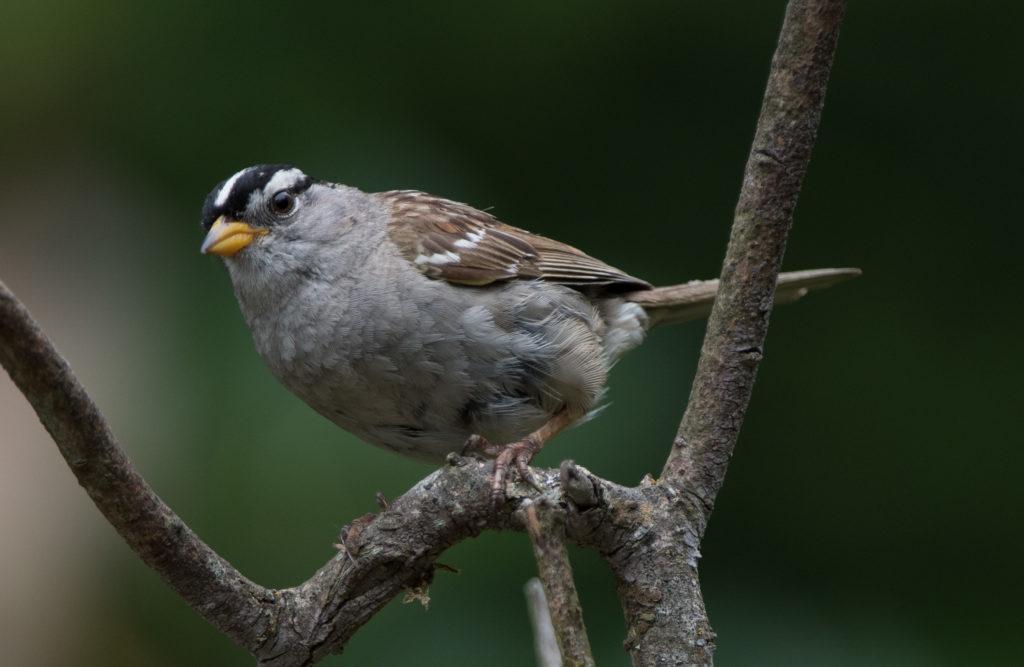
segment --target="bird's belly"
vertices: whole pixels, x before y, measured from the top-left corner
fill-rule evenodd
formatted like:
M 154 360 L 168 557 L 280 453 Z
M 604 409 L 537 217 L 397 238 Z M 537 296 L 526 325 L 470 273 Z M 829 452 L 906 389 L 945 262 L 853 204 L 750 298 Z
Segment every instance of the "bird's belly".
M 465 340 L 455 332 L 429 336 L 419 333 L 417 345 L 400 341 L 385 347 L 376 342 L 371 352 L 361 347 L 358 340 L 349 340 L 344 354 L 310 350 L 304 353 L 298 345 L 290 356 L 276 351 L 262 356 L 282 384 L 326 418 L 365 441 L 407 457 L 429 463 L 442 463 L 450 452 L 461 451 L 470 435 L 479 435 L 492 442 L 504 444 L 518 440 L 544 424 L 558 409 L 557 401 L 543 406 L 535 399 L 529 371 L 510 374 L 510 367 L 525 367 L 503 350 L 466 350 Z
M 467 305 L 464 299 L 450 298 L 455 288 L 438 282 L 436 298 L 408 301 L 383 293 L 370 300 L 301 298 L 301 303 L 346 303 L 344 310 L 278 312 L 252 331 L 265 332 L 256 338 L 256 347 L 277 378 L 291 391 L 337 425 L 372 444 L 420 461 L 442 462 L 449 452 L 460 450 L 469 436 L 479 435 L 496 445 L 520 440 L 566 408 L 582 418 L 592 407 L 603 387 L 608 362 L 595 330 L 600 326 L 596 313 L 587 307 L 569 308 L 563 299 L 576 297 L 574 292 L 556 290 L 543 284 L 530 283 L 504 288 L 498 295 L 502 301 Z

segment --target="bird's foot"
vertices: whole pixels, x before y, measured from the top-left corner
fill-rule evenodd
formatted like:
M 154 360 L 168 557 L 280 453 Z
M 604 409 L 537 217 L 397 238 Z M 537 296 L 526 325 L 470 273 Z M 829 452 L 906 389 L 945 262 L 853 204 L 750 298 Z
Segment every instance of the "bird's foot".
M 375 519 L 377 515 L 372 513 L 368 513 L 354 520 L 352 524 L 343 526 L 339 535 L 339 542 L 334 545 L 337 549 L 345 551 L 350 561 L 355 565 L 355 557 L 358 553 L 362 542 L 362 531 Z
M 491 483 L 492 506 L 495 510 L 505 499 L 505 492 L 509 469 L 514 465 L 523 481 L 539 491 L 544 491 L 530 471 L 528 465 L 532 459 L 540 450 L 543 444 L 536 434 L 530 434 L 521 440 L 503 445 L 497 445 L 478 435 L 473 435 L 468 438 L 461 452 L 462 456 L 471 451 L 477 451 L 495 459 L 495 467 Z
M 529 464 L 532 459 L 540 450 L 543 443 L 532 433 L 521 440 L 501 447 L 495 460 L 495 467 L 491 485 L 492 508 L 496 510 L 499 505 L 505 500 L 505 492 L 507 476 L 513 462 L 520 476 L 524 481 L 537 490 L 543 492 L 543 488 L 539 485 L 529 469 Z

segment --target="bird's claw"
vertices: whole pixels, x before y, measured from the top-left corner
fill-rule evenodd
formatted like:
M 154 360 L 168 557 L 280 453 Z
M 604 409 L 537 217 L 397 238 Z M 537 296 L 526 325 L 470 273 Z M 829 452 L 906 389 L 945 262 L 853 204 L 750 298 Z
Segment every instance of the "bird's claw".
M 513 463 L 523 481 L 542 493 L 542 488 L 528 467 L 533 457 L 540 451 L 541 444 L 531 435 L 521 440 L 502 447 L 495 460 L 495 467 L 491 487 L 492 509 L 496 510 L 505 499 L 506 483 L 508 472 Z
M 505 448 L 499 445 L 495 445 L 482 436 L 474 434 L 468 437 L 459 454 L 465 456 L 472 451 L 480 452 L 489 457 L 498 457 Z

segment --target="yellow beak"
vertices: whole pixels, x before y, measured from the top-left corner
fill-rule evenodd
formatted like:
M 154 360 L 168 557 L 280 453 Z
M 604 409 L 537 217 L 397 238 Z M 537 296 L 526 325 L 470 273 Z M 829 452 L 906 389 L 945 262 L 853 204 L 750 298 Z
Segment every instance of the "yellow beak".
M 258 237 L 267 234 L 269 230 L 254 228 L 242 222 L 232 221 L 227 221 L 223 215 L 214 222 L 207 235 L 201 247 L 201 254 L 213 254 L 225 257 L 231 256 L 254 241 Z

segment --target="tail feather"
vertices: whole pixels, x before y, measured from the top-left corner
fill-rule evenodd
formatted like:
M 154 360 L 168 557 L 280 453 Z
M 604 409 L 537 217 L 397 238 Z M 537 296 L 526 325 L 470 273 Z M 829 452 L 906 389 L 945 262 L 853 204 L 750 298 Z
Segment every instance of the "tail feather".
M 642 306 L 649 315 L 651 328 L 660 324 L 681 322 L 706 317 L 710 312 L 720 281 L 716 280 L 694 281 L 684 284 L 630 292 L 623 295 L 627 300 Z M 774 303 L 778 305 L 795 301 L 813 289 L 821 289 L 860 275 L 861 270 L 854 268 L 807 270 L 781 273 L 778 278 Z

